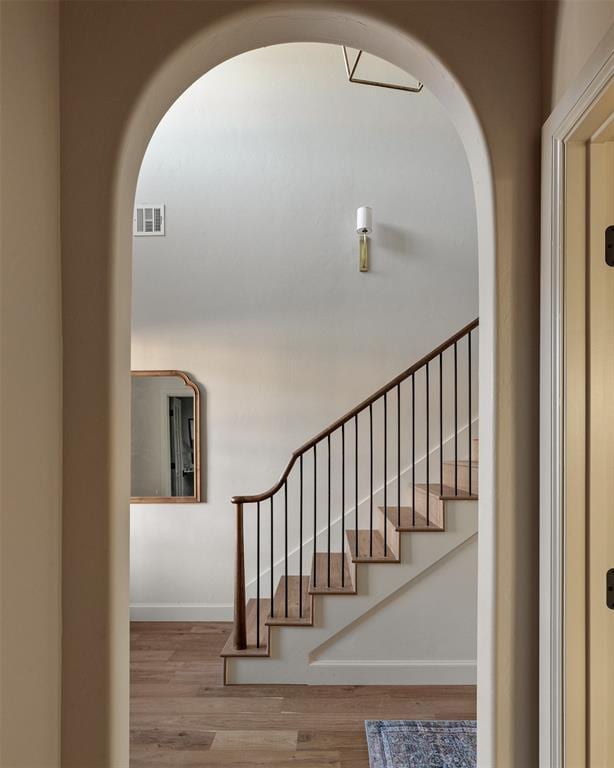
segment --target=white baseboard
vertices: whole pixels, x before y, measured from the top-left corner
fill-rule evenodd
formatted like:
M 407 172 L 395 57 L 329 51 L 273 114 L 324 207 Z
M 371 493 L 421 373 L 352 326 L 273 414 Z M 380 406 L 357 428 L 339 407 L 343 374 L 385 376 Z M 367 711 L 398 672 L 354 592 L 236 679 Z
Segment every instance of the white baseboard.
M 339 660 L 322 659 L 312 662 L 309 666 L 325 673 L 332 684 L 399 685 L 455 685 L 476 684 L 477 676 L 477 662 L 473 660 Z
M 233 604 L 172 603 L 139 603 L 130 605 L 130 621 L 223 621 L 233 621 Z

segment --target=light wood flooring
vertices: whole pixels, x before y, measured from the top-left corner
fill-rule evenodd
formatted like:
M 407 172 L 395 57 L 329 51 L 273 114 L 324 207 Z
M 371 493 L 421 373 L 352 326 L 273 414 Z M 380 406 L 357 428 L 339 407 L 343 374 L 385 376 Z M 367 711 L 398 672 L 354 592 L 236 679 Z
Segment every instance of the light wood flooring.
M 364 719 L 474 719 L 476 706 L 475 686 L 300 686 L 296 685 L 222 686 L 223 661 L 219 656 L 231 630 L 231 623 L 155 623 L 135 622 L 131 627 L 131 768 L 189 766 L 214 766 L 237 768 L 260 766 L 304 768 L 368 768 L 368 755 L 364 730 Z

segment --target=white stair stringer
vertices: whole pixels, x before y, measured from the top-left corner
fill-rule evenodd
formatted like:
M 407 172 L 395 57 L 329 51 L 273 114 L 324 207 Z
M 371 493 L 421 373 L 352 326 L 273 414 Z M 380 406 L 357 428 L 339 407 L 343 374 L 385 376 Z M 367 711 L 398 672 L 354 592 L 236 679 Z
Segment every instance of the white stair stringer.
M 356 674 L 350 666 L 345 671 L 342 664 L 332 667 L 312 660 L 317 650 L 403 587 L 407 585 L 477 534 L 478 526 L 478 501 L 451 501 L 445 503 L 445 532 L 406 532 L 400 534 L 401 556 L 399 564 L 367 563 L 357 565 L 357 594 L 316 596 L 313 627 L 271 627 L 270 656 L 258 658 L 235 657 L 226 659 L 226 681 L 230 684 L 350 684 L 356 681 Z M 374 665 L 369 684 L 409 684 L 416 682 L 429 683 L 427 667 L 422 673 L 414 667 L 407 665 L 406 672 L 383 661 Z M 437 603 L 437 594 L 433 594 L 433 602 Z
M 408 583 L 386 598 L 311 653 L 310 662 L 312 666 L 325 667 L 328 674 L 335 674 L 339 685 L 395 684 L 418 685 L 475 685 L 477 677 L 477 532 L 423 571 Z

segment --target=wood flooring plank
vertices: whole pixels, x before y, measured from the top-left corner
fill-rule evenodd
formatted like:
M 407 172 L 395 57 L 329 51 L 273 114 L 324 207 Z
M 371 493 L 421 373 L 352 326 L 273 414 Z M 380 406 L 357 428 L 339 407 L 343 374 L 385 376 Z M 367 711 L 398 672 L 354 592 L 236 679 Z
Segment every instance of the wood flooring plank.
M 364 728 L 362 731 L 335 731 L 331 732 L 299 731 L 297 745 L 297 750 L 334 750 L 339 751 L 341 750 L 364 751 L 367 744 Z
M 147 649 L 134 649 L 131 653 L 131 659 L 135 662 L 145 662 L 168 661 L 175 651 L 166 649 L 151 650 Z
M 134 752 L 130 764 L 131 768 L 149 768 L 149 766 L 160 766 L 164 768 L 171 766 L 224 766 L 228 768 L 253 768 L 257 766 L 270 766 L 276 768 L 294 768 L 298 766 L 302 768 L 341 768 L 342 764 L 340 754 L 336 752 L 325 752 L 319 751 L 314 753 L 306 751 L 301 752 L 258 750 L 249 752 L 242 748 L 241 750 L 193 751 L 170 750 L 148 751 L 144 753 Z
M 185 714 L 189 715 L 222 714 L 247 714 L 254 713 L 267 715 L 280 713 L 283 705 L 283 699 L 271 697 L 262 697 L 258 699 L 246 699 L 242 697 L 169 697 L 145 698 L 139 703 L 139 714 L 144 715 L 170 715 Z
M 130 739 L 132 747 L 154 747 L 158 749 L 162 748 L 176 750 L 202 750 L 209 749 L 215 737 L 215 732 L 209 731 L 200 732 L 170 731 L 160 728 L 151 728 L 131 731 Z
M 176 683 L 170 681 L 165 683 L 151 682 L 135 682 L 131 684 L 131 697 L 135 699 L 146 698 L 157 698 L 164 699 L 168 696 L 173 698 L 178 697 L 197 697 L 200 689 L 198 682 Z
M 217 731 L 211 746 L 211 750 L 263 750 L 267 751 L 278 750 L 292 752 L 296 750 L 298 735 L 298 731 L 294 730 L 287 731 L 279 730 L 230 730 L 226 731 Z

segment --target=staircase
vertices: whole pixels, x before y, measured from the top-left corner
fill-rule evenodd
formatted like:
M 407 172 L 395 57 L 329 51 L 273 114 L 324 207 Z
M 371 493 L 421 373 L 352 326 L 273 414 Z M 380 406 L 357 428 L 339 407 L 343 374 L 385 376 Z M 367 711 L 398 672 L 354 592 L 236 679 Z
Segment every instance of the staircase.
M 472 353 L 472 339 L 479 327 L 476 319 L 294 452 L 279 481 L 265 493 L 233 497 L 236 513 L 235 623 L 233 632 L 223 650 L 225 682 L 305 682 L 306 674 L 295 669 L 308 663 L 314 643 L 322 644 L 356 618 L 477 533 L 477 511 L 475 503 L 464 517 L 458 502 L 476 502 L 478 485 L 478 440 L 475 434 L 475 357 Z M 373 569 L 373 583 L 361 594 L 357 566 L 365 564 L 397 565 L 398 578 L 382 580 Z M 298 630 L 311 627 L 308 644 L 302 644 Z M 326 671 L 312 673 L 309 682 L 326 681 Z M 272 655 L 271 632 L 279 632 Z M 341 596 L 354 597 L 354 602 L 337 602 Z M 313 629 L 317 602 L 318 632 Z M 246 561 L 252 578 L 246 582 Z M 441 534 L 443 538 L 430 539 L 430 534 Z M 256 664 L 259 658 L 269 671 Z

